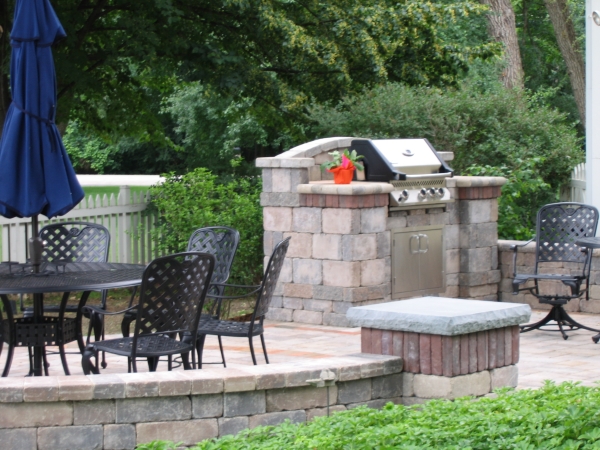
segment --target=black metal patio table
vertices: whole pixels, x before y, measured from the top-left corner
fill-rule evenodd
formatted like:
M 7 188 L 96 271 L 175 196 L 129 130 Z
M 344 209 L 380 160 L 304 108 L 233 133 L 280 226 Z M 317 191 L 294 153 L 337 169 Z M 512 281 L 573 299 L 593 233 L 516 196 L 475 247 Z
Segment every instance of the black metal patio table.
M 43 263 L 39 274 L 31 274 L 31 266 L 26 264 L 0 263 L 0 295 L 7 317 L 2 322 L 2 340 L 9 344 L 7 359 L 3 376 L 7 376 L 15 347 L 20 346 L 33 347 L 33 365 L 30 372 L 37 377 L 42 375 L 43 348 L 48 345 L 64 345 L 77 339 L 81 353 L 85 348 L 82 333 L 82 309 L 92 291 L 139 286 L 146 265 L 95 262 L 73 263 Z M 34 294 L 34 311 L 32 317 L 15 318 L 7 294 Z M 59 317 L 43 315 L 43 293 L 63 292 Z M 64 311 L 70 292 L 82 292 L 75 318 L 64 318 Z M 68 375 L 68 369 L 64 360 L 63 365 Z

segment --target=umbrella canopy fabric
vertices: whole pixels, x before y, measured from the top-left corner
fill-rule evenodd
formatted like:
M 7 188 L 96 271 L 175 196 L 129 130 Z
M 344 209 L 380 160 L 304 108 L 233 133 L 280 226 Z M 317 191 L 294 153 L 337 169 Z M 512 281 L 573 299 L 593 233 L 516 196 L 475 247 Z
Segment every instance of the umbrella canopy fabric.
M 12 102 L 7 113 L 0 143 L 0 215 L 7 217 L 31 217 L 42 214 L 49 218 L 67 213 L 83 199 L 84 193 L 78 181 L 55 124 L 57 97 L 56 78 L 51 46 L 66 35 L 49 0 L 17 0 L 11 37 L 12 54 L 10 75 Z

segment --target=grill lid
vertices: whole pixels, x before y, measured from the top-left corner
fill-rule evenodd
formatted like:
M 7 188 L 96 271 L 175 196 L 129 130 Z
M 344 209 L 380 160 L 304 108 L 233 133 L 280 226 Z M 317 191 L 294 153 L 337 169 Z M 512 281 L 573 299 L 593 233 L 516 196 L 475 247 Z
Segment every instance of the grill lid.
M 404 180 L 412 178 L 432 178 L 452 176 L 452 170 L 442 159 L 427 139 L 384 139 L 378 140 L 356 139 L 351 142 L 351 149 L 364 156 L 365 176 L 366 181 L 379 181 Z

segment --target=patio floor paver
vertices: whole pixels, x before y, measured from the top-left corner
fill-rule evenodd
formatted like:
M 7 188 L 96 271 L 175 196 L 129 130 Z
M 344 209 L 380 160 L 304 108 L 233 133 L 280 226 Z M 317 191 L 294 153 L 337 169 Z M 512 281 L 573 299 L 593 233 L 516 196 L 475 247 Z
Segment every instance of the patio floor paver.
M 519 388 L 536 388 L 541 386 L 545 380 L 552 380 L 556 382 L 571 381 L 578 381 L 586 385 L 592 385 L 600 379 L 600 345 L 594 345 L 590 338 L 594 333 L 586 330 L 568 331 L 569 339 L 564 341 L 558 332 L 536 331 L 521 334 L 521 342 L 519 368 Z M 312 360 L 360 353 L 360 328 L 344 328 L 271 321 L 266 324 L 265 338 L 271 364 L 284 363 L 296 363 L 300 366 Z M 252 364 L 246 339 L 224 337 L 223 340 L 228 367 L 235 368 Z M 9 377 L 23 377 L 28 371 L 27 348 L 20 348 L 16 351 Z M 126 358 L 107 355 L 108 367 L 100 373 L 122 373 L 127 371 Z M 209 335 L 205 347 L 204 362 L 218 361 L 220 357 L 216 338 Z M 572 313 L 573 317 L 582 323 L 595 328 L 600 328 L 600 315 L 582 314 Z M 72 375 L 81 374 L 81 356 L 77 354 L 69 354 L 68 359 Z M 62 375 L 62 368 L 58 355 L 49 355 L 50 375 Z M 255 338 L 255 347 L 259 364 L 265 364 L 258 338 Z M 205 364 L 203 370 L 211 371 L 223 367 L 216 364 Z M 541 311 L 533 311 L 532 320 L 537 320 L 547 313 Z M 4 366 L 6 351 L 6 345 L 0 358 L 0 367 Z M 138 371 L 147 371 L 147 365 L 141 361 L 138 365 Z M 166 370 L 166 364 L 161 363 L 158 370 Z M 77 344 L 71 343 L 68 347 L 74 351 Z

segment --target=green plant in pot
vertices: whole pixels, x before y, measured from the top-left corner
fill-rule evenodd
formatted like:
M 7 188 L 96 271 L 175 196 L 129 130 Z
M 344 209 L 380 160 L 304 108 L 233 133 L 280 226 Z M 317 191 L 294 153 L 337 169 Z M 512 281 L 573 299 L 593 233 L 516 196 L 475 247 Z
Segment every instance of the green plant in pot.
M 358 161 L 365 157 L 357 154 L 356 150 L 350 151 L 347 149 L 342 152 L 338 151 L 329 152 L 333 160 L 322 163 L 321 167 L 334 174 L 334 182 L 337 184 L 349 184 L 352 180 L 356 168 L 357 172 L 357 179 L 364 179 L 364 166 Z

